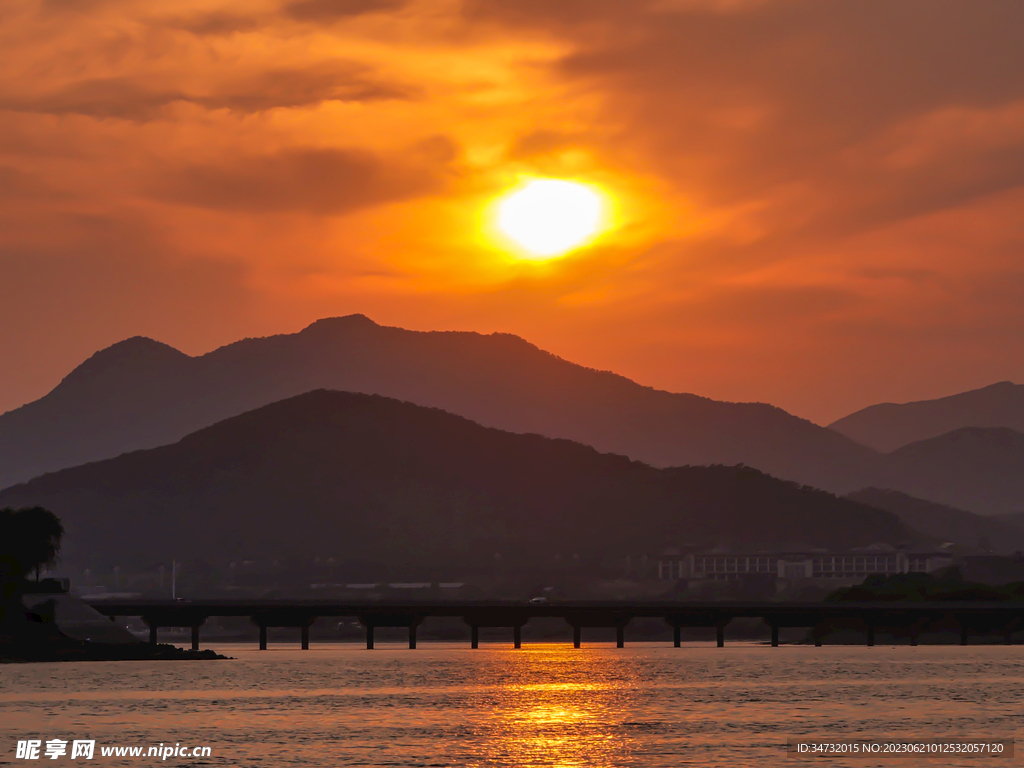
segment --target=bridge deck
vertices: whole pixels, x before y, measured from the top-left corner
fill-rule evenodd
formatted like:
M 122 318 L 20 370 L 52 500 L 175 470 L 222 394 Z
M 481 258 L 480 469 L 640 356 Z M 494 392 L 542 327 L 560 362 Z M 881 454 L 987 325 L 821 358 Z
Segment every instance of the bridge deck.
M 513 627 L 515 648 L 521 645 L 521 627 L 533 618 L 562 618 L 574 628 L 574 646 L 580 647 L 582 627 L 616 627 L 618 647 L 623 647 L 625 626 L 634 618 L 662 618 L 674 628 L 674 645 L 680 645 L 681 627 L 716 627 L 719 647 L 724 644 L 724 627 L 734 618 L 760 618 L 772 629 L 772 645 L 778 645 L 779 627 L 818 627 L 833 619 L 856 619 L 864 624 L 868 645 L 873 645 L 875 627 L 902 627 L 910 632 L 913 644 L 922 628 L 935 621 L 956 622 L 964 645 L 970 631 L 1002 630 L 1008 640 L 1011 632 L 1024 626 L 1024 602 L 887 602 L 865 603 L 841 602 L 774 602 L 562 601 L 543 604 L 515 601 L 393 601 L 263 600 L 93 600 L 88 603 L 105 616 L 140 616 L 150 627 L 150 640 L 155 644 L 158 627 L 192 627 L 192 647 L 198 647 L 200 626 L 210 617 L 249 616 L 260 628 L 260 648 L 266 648 L 267 627 L 300 627 L 303 648 L 309 648 L 309 627 L 319 617 L 356 617 L 366 628 L 368 649 L 373 647 L 375 627 L 408 627 L 410 648 L 416 648 L 416 627 L 427 617 L 460 617 L 471 627 L 472 647 L 478 647 L 478 627 Z

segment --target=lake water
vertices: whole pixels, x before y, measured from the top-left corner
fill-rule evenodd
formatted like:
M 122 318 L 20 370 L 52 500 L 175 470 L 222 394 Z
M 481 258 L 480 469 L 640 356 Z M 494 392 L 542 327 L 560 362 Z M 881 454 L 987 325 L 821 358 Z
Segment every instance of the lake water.
M 778 647 L 739 643 L 720 649 L 703 645 L 635 644 L 624 649 L 595 645 L 575 651 L 570 645 L 534 644 L 517 651 L 503 647 L 424 643 L 416 650 L 381 644 L 372 652 L 355 645 L 315 645 L 307 652 L 282 644 L 262 653 L 250 645 L 212 646 L 236 660 L 209 662 L 137 662 L 0 665 L 0 764 L 69 765 L 71 759 L 16 760 L 15 747 L 18 739 L 95 739 L 98 747 L 93 764 L 151 766 L 160 759 L 101 757 L 101 745 L 206 744 L 213 754 L 205 759 L 168 757 L 166 765 L 307 766 L 647 766 L 766 766 L 811 764 L 835 766 L 1011 766 L 1022 758 L 896 759 L 799 759 L 786 756 L 785 744 L 790 738 L 1019 738 L 1024 722 L 1024 646 Z

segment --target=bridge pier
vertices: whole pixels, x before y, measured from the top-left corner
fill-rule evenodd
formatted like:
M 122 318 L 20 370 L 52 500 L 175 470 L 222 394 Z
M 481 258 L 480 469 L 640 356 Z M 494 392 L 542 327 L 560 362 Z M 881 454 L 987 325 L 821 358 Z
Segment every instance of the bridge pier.
M 173 611 L 161 606 L 150 610 L 133 614 L 139 616 L 149 629 L 149 644 L 154 645 L 158 644 L 158 630 L 163 627 L 191 628 L 191 646 L 193 650 L 199 650 L 199 629 L 208 617 L 205 612 L 191 607 L 180 611 Z M 115 616 L 111 615 L 112 621 Z
M 867 646 L 875 645 L 877 628 L 890 629 L 908 637 L 910 645 L 917 646 L 920 634 L 934 628 L 958 632 L 961 645 L 968 645 L 972 634 L 994 635 L 995 642 L 1014 643 L 1013 633 L 1024 627 L 1024 618 L 1018 606 L 992 602 L 935 602 L 886 604 L 834 603 L 719 603 L 601 601 L 529 604 L 506 601 L 450 601 L 399 603 L 347 602 L 292 600 L 217 601 L 209 600 L 169 601 L 165 600 L 101 601 L 88 603 L 116 623 L 120 616 L 140 617 L 148 627 L 148 643 L 157 645 L 159 629 L 169 627 L 190 628 L 192 648 L 200 648 L 201 628 L 209 616 L 248 616 L 259 629 L 259 648 L 268 649 L 268 627 L 297 627 L 301 633 L 301 648 L 308 650 L 311 624 L 319 616 L 358 616 L 366 629 L 367 649 L 373 649 L 376 627 L 404 627 L 409 633 L 409 649 L 417 648 L 417 627 L 426 616 L 462 617 L 470 627 L 472 648 L 479 648 L 479 627 L 512 627 L 514 648 L 522 648 L 522 627 L 533 617 L 562 617 L 573 629 L 573 647 L 581 648 L 583 627 L 615 628 L 616 647 L 625 647 L 625 627 L 633 617 L 664 619 L 673 629 L 673 646 L 681 647 L 682 627 L 715 627 L 716 645 L 724 648 L 726 624 L 733 618 L 761 618 L 771 629 L 771 646 L 778 647 L 780 627 L 810 628 L 814 646 L 822 646 L 825 633 L 832 626 L 865 628 Z
M 479 647 L 479 628 L 484 627 L 511 627 L 513 631 L 513 647 L 520 650 L 522 646 L 522 627 L 526 624 L 530 617 L 529 613 L 520 609 L 514 609 L 507 611 L 498 611 L 491 609 L 483 611 L 475 611 L 463 614 L 462 619 L 469 625 L 471 633 L 471 646 L 474 650 Z
M 632 616 L 621 611 L 615 611 L 604 614 L 596 613 L 588 616 L 571 613 L 563 617 L 573 628 L 574 648 L 579 649 L 581 645 L 581 631 L 583 627 L 609 628 L 614 627 L 616 631 L 616 648 L 624 648 L 625 640 L 624 628 L 630 621 Z
M 286 608 L 260 611 L 250 616 L 251 621 L 259 627 L 259 650 L 266 650 L 268 643 L 268 628 L 275 627 L 299 628 L 301 648 L 307 651 L 309 646 L 309 628 L 316 619 L 316 615 L 303 607 L 297 607 L 292 609 Z
M 812 627 L 810 631 L 811 636 L 814 642 L 815 647 L 822 647 L 823 643 L 823 636 L 825 631 L 825 627 L 824 623 L 819 623 Z
M 366 648 L 371 651 L 374 647 L 374 631 L 376 627 L 405 627 L 408 631 L 409 649 L 417 649 L 417 628 L 423 619 L 423 614 L 403 613 L 388 613 L 382 612 L 367 612 L 359 615 L 359 620 L 366 629 Z

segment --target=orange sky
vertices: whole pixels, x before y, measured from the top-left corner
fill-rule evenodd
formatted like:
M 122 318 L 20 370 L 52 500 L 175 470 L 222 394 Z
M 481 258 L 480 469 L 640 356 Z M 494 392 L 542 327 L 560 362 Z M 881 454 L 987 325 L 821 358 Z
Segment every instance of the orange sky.
M 1024 3 L 1002 0 L 313 0 L 4 0 L 0 34 L 0 412 L 39 397 L 94 350 L 131 335 L 149 335 L 195 355 L 244 336 L 296 331 L 318 317 L 363 312 L 380 323 L 415 328 L 514 332 L 561 356 L 666 389 L 732 400 L 761 400 L 823 423 L 874 401 L 926 398 L 1024 375 Z M 517 261 L 488 232 L 488 204 L 526 175 L 576 179 L 601 187 L 615 202 L 615 227 L 584 249 L 546 264 Z

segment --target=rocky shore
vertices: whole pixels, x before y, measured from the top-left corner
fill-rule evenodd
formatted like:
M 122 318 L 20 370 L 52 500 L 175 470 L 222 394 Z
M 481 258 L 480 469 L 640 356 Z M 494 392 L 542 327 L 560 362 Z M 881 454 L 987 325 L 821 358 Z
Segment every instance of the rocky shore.
M 0 595 L 0 663 L 78 661 L 165 660 L 210 660 L 228 658 L 209 650 L 193 651 L 166 644 L 153 645 L 140 641 L 122 628 L 116 626 L 75 598 L 65 594 L 49 595 L 24 595 L 20 589 L 7 584 Z

